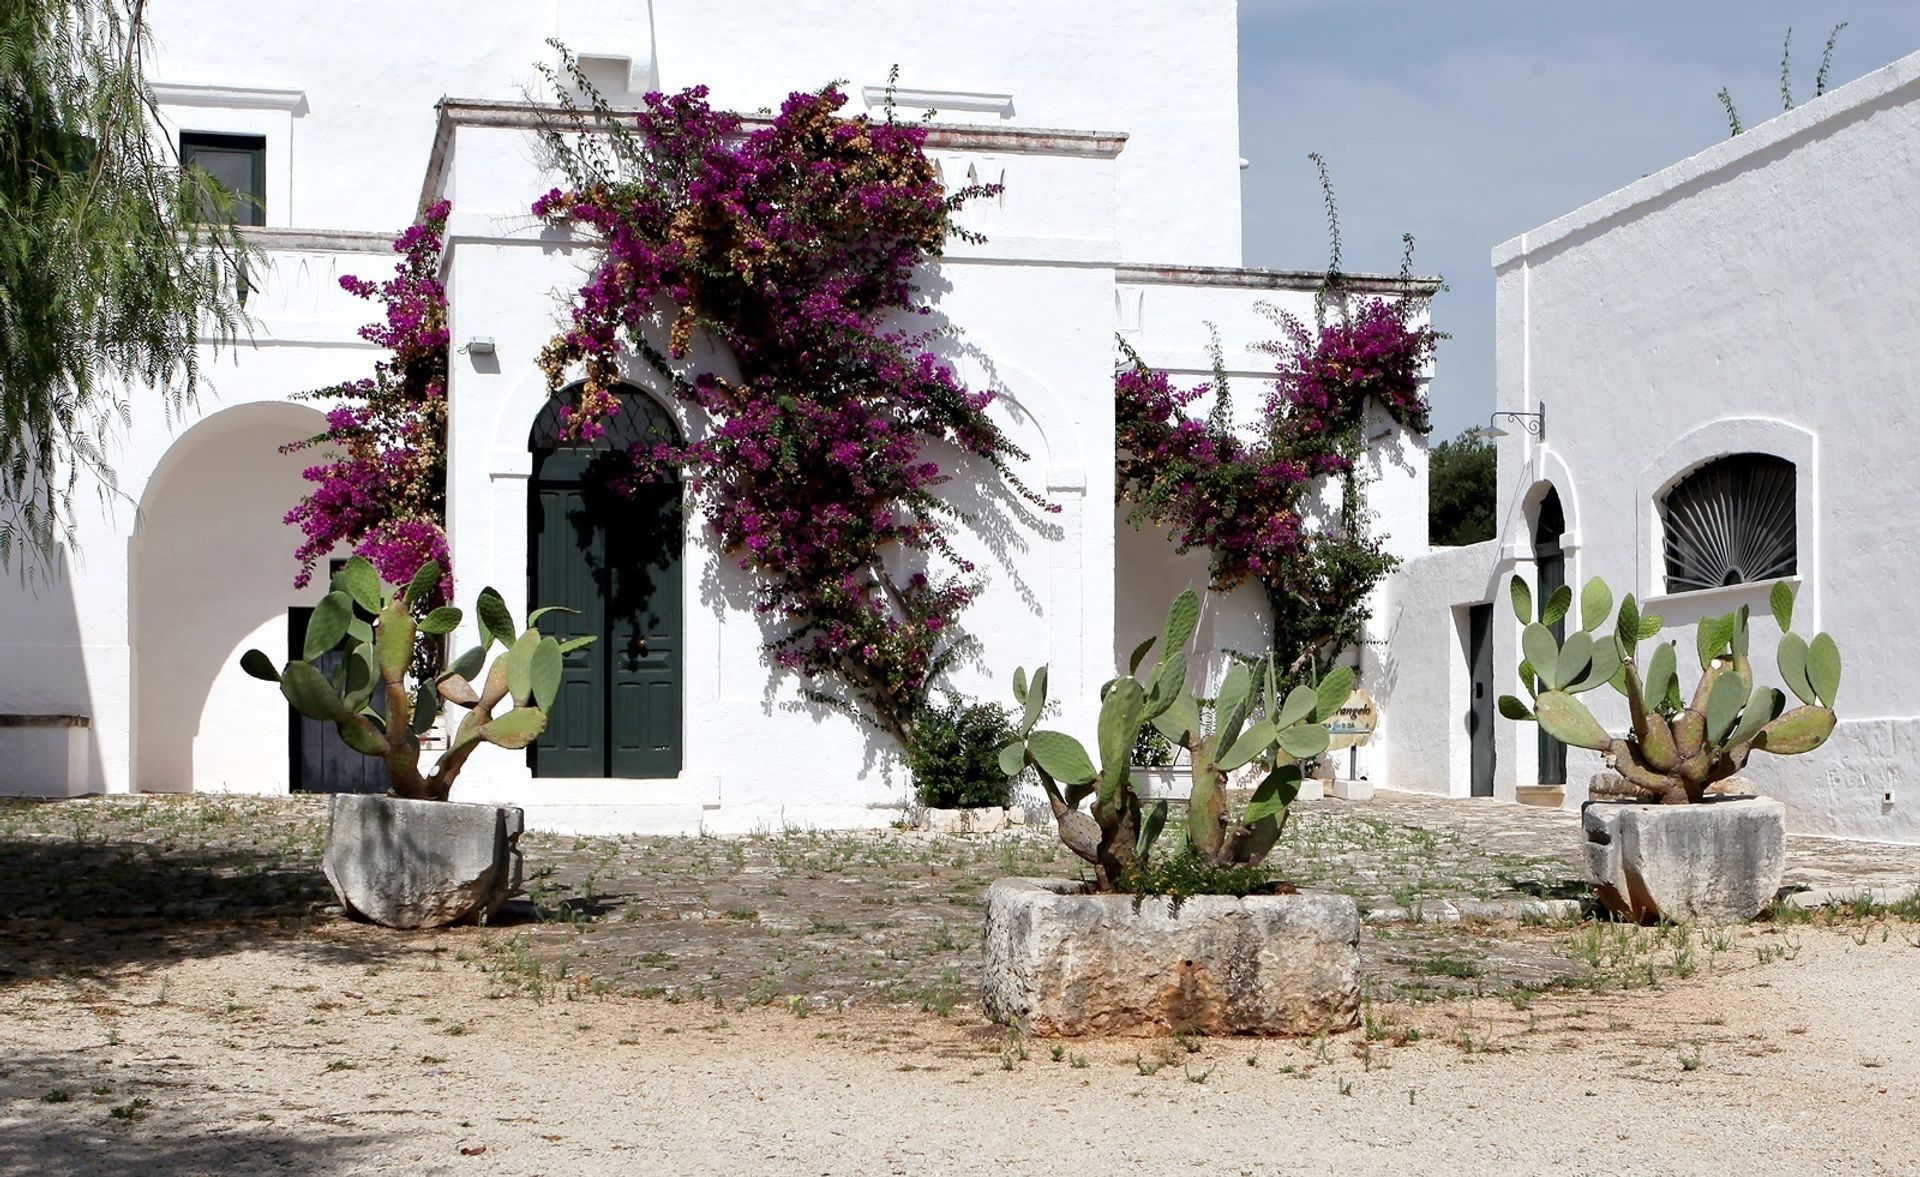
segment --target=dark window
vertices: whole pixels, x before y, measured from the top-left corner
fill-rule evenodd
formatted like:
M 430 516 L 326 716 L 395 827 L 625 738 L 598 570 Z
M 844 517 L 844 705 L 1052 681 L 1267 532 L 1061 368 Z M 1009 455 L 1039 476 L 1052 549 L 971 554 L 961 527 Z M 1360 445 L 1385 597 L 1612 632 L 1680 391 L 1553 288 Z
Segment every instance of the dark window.
M 1664 523 L 1667 591 L 1683 592 L 1793 576 L 1797 571 L 1796 472 L 1793 463 L 1772 455 L 1748 453 L 1718 458 L 1686 475 L 1666 495 L 1660 506 Z
M 183 165 L 196 167 L 206 172 L 233 196 L 232 219 L 243 225 L 264 225 L 265 179 L 265 141 L 263 136 L 184 131 L 180 135 L 180 157 Z M 213 219 L 213 209 L 201 209 L 201 220 Z

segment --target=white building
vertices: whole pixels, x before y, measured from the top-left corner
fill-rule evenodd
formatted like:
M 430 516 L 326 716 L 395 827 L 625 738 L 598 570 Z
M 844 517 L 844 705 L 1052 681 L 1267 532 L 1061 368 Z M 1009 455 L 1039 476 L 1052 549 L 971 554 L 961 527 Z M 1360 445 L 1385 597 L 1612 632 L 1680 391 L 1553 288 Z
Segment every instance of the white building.
M 371 308 L 338 290 L 340 275 L 386 276 L 392 236 L 437 198 L 453 201 L 445 262 L 454 346 L 485 337 L 494 347 L 454 355 L 450 380 L 449 531 L 462 605 L 491 583 L 522 616 L 540 556 L 528 536 L 539 489 L 532 431 L 548 395 L 534 362 L 591 256 L 533 220 L 528 205 L 555 182 L 539 171 L 531 131 L 548 37 L 564 40 L 616 103 L 704 82 L 718 107 L 773 108 L 790 92 L 845 78 L 853 112 L 877 109 L 895 64 L 903 114 L 938 109 L 928 148 L 950 183 L 1003 182 L 1004 196 L 963 216 L 987 244 L 953 244 L 931 289 L 968 346 L 953 357 L 964 380 L 1000 390 L 1000 418 L 1031 456 L 1024 477 L 1065 510 L 1035 528 L 984 527 L 961 542 L 989 574 L 988 590 L 963 619 L 985 648 L 957 685 L 999 699 L 1014 665 L 1050 662 L 1065 727 L 1090 733 L 1095 689 L 1181 586 L 1204 579 L 1204 562 L 1116 524 L 1112 472 L 1114 331 L 1124 332 L 1149 362 L 1186 376 L 1206 373 L 1207 322 L 1218 326 L 1251 405 L 1269 365 L 1241 348 L 1273 334 L 1254 306 L 1263 299 L 1306 314 L 1318 274 L 1243 270 L 1241 260 L 1235 3 L 1225 0 L 1169 6 L 1144 0 L 881 6 L 858 12 L 819 0 L 715 6 L 684 0 L 425 0 L 321 6 L 211 0 L 155 0 L 147 8 L 159 49 L 148 69 L 170 136 L 227 164 L 261 196 L 269 266 L 250 305 L 259 326 L 185 421 L 167 421 L 156 395 L 131 395 L 133 421 L 111 456 L 121 493 L 103 511 L 82 510 L 79 543 L 37 590 L 0 589 L 0 714 L 84 716 L 86 728 L 0 730 L 0 790 L 37 793 L 226 791 L 275 794 L 299 786 L 301 734 L 278 695 L 235 668 L 242 649 L 287 650 L 291 616 L 325 589 L 292 590 L 294 534 L 280 519 L 303 492 L 303 457 L 276 448 L 321 429 L 320 413 L 296 395 L 368 373 L 378 354 L 354 334 Z M 665 716 L 673 768 L 637 778 L 614 766 L 537 779 L 526 757 L 487 750 L 470 761 L 454 797 L 524 804 L 534 825 L 571 830 L 731 831 L 790 824 L 861 826 L 893 820 L 909 789 L 887 749 L 840 716 L 811 707 L 761 658 L 762 628 L 733 592 L 739 575 L 692 522 L 679 563 L 682 621 Z M 1383 437 L 1378 526 L 1404 549 L 1425 539 L 1425 459 L 1420 443 Z M 1255 645 L 1260 609 L 1243 601 L 1212 609 L 1201 639 Z
M 1777 631 L 1765 605 L 1773 580 L 1785 578 L 1798 590 L 1795 630 L 1832 632 L 1846 660 L 1837 731 L 1825 747 L 1802 758 L 1754 757 L 1746 772 L 1762 792 L 1785 801 L 1794 830 L 1920 842 L 1920 794 L 1907 778 L 1920 755 L 1920 663 L 1905 624 L 1920 563 L 1920 523 L 1906 495 L 1920 484 L 1910 446 L 1920 428 L 1920 287 L 1920 55 L 1910 56 L 1497 247 L 1497 410 L 1543 416 L 1544 436 L 1529 436 L 1526 417 L 1501 419 L 1497 539 L 1420 558 L 1395 576 L 1377 621 L 1389 636 L 1381 678 L 1384 778 L 1400 788 L 1513 798 L 1560 775 L 1532 725 L 1491 719 L 1492 696 L 1516 691 L 1519 626 L 1505 598 L 1509 575 L 1579 584 L 1597 574 L 1663 618 L 1686 652 L 1697 620 L 1752 605 L 1756 672 L 1770 682 Z M 1564 773 L 1566 806 L 1579 804 L 1599 757 L 1573 749 Z M 1625 722 L 1624 706 L 1596 714 L 1617 731 Z M 1487 648 L 1477 687 L 1472 655 Z M 1621 702 L 1606 689 L 1583 698 Z

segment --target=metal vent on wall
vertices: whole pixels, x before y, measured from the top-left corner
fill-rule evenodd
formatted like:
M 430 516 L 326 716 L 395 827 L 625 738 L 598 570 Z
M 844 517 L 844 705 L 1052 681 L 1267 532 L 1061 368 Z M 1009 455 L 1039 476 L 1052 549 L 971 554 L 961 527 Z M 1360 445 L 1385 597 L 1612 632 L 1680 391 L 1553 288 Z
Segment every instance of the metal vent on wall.
M 1792 462 L 1765 454 L 1742 454 L 1717 459 L 1690 474 L 1673 487 L 1662 503 L 1665 534 L 1666 591 L 1684 592 L 1789 576 L 1796 574 L 1796 471 Z

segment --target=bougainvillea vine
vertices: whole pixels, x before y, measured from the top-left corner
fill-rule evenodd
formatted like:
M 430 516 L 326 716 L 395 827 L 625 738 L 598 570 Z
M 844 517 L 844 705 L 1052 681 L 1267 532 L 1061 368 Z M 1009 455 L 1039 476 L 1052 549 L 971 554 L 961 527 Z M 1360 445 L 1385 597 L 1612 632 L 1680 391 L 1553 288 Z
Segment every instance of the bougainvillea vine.
M 1251 581 L 1266 591 L 1273 623 L 1273 648 L 1293 676 L 1323 669 L 1362 635 L 1370 591 L 1396 563 L 1369 531 L 1357 463 L 1366 448 L 1362 432 L 1370 403 L 1416 433 L 1428 432 L 1428 407 L 1420 379 L 1439 337 L 1418 315 L 1419 300 L 1369 298 L 1314 329 L 1291 315 L 1274 312 L 1282 338 L 1260 346 L 1277 360 L 1257 434 L 1244 438 L 1234 427 L 1230 394 L 1217 346 L 1215 380 L 1184 390 L 1131 355 L 1116 373 L 1117 495 L 1130 506 L 1131 523 L 1165 526 L 1180 551 L 1202 548 L 1209 553 L 1212 588 L 1223 591 Z M 1211 392 L 1216 400 L 1205 419 L 1194 417 L 1189 407 Z M 1338 481 L 1340 505 L 1325 509 L 1327 481 Z
M 775 624 L 768 655 L 805 679 L 807 696 L 872 722 L 910 750 L 915 719 L 935 679 L 965 647 L 958 621 L 982 583 L 950 541 L 956 514 L 937 490 L 951 475 L 934 455 L 944 449 L 978 463 L 1037 507 L 1045 507 L 1010 468 L 1024 456 L 987 415 L 991 392 L 966 388 L 932 349 L 936 332 L 900 326 L 929 309 L 916 297 L 915 272 L 940 257 L 948 235 L 967 235 L 950 218 L 964 202 L 994 189 L 970 186 L 948 194 L 924 149 L 922 126 L 837 115 L 846 98 L 836 87 L 792 95 L 773 116 L 753 124 L 709 105 L 705 87 L 648 96 L 637 112 L 574 108 L 567 96 L 590 89 L 562 49 L 563 71 L 551 79 L 571 117 L 556 121 L 545 138 L 568 183 L 537 200 L 534 215 L 596 236 L 605 248 L 574 301 L 570 323 L 547 347 L 540 362 L 576 436 L 593 437 L 616 402 L 614 387 L 635 356 L 706 426 L 685 445 L 647 443 L 630 452 L 639 478 L 664 465 L 681 469 L 722 549 L 755 577 L 755 607 Z
M 406 585 L 424 563 L 436 560 L 443 571 L 442 598 L 451 597 L 451 566 L 444 529 L 448 350 L 447 299 L 438 273 L 449 204 L 441 200 L 393 242 L 401 256 L 393 277 L 381 283 L 346 275 L 339 284 L 354 296 L 383 304 L 384 318 L 361 328 L 359 335 L 391 353 L 375 366 L 373 375 L 308 393 L 306 398 L 331 402 L 325 432 L 282 448 L 284 452 L 324 450 L 327 459 L 302 471 L 314 488 L 287 514 L 285 522 L 300 528 L 305 538 L 297 549 L 296 588 L 308 584 L 318 563 L 342 545 L 369 559 L 388 582 Z

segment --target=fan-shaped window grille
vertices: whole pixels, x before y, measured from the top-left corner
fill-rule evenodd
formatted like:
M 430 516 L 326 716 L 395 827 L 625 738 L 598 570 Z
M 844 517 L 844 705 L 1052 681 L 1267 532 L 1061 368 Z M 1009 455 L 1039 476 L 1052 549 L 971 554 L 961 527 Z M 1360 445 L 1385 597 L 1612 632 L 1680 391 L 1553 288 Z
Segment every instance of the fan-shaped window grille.
M 1687 475 L 1669 491 L 1663 502 L 1667 591 L 1682 592 L 1790 576 L 1796 573 L 1796 470 L 1792 462 L 1766 454 L 1740 454 L 1717 459 Z

